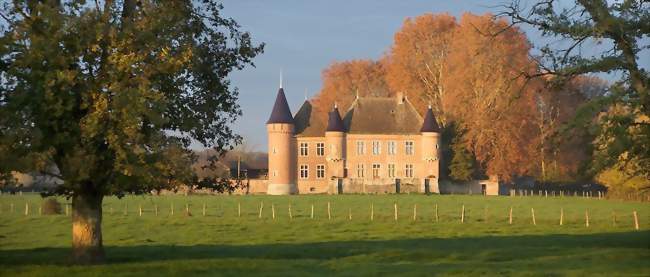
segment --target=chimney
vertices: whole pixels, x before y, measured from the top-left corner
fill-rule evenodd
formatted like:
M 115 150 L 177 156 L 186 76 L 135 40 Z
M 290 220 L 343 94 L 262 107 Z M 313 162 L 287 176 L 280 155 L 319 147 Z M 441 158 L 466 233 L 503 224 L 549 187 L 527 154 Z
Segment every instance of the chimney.
M 397 98 L 398 104 L 403 104 L 405 100 L 406 97 L 404 93 L 400 91 L 401 92 L 397 92 Z

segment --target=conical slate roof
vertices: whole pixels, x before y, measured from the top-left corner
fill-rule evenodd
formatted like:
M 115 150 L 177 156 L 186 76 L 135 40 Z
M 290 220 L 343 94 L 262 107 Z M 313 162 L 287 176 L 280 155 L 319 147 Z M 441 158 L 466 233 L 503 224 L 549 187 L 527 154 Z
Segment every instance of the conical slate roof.
M 341 117 L 337 106 L 335 106 L 333 110 L 329 112 L 328 124 L 327 127 L 326 131 L 340 132 L 344 132 L 345 130 L 343 121 Z
M 438 125 L 430 105 L 429 107 L 425 115 L 425 116 L 422 127 L 421 126 L 420 132 L 438 132 L 440 131 L 440 127 Z
M 280 88 L 277 95 L 269 120 L 268 119 L 267 124 L 282 123 L 294 124 L 294 120 L 293 118 L 288 104 L 284 93 L 283 88 Z

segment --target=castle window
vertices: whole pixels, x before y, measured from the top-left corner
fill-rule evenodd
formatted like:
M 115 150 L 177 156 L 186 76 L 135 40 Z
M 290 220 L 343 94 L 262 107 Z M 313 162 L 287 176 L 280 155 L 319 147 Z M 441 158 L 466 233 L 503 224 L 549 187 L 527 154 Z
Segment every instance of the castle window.
M 301 142 L 300 145 L 300 156 L 307 156 L 308 154 L 308 143 L 304 142 Z
M 325 147 L 324 143 L 318 143 L 316 144 L 317 156 L 324 156 L 325 148 Z
M 395 177 L 395 164 L 388 164 L 388 177 L 393 178 Z
M 414 177 L 413 176 L 413 165 L 411 164 L 406 164 L 405 169 L 405 177 L 410 178 Z
M 406 141 L 405 144 L 405 151 L 406 155 L 413 155 L 414 153 L 414 142 L 412 141 Z
M 363 155 L 365 152 L 365 145 L 363 141 L 357 141 L 357 155 Z
M 387 149 L 388 155 L 395 155 L 396 153 L 396 145 L 395 141 L 389 141 L 387 144 L 388 151 Z
M 372 172 L 373 178 L 379 178 L 380 176 L 380 164 L 373 164 L 372 167 Z
M 274 147 L 273 146 L 272 153 L 275 154 L 277 153 L 277 149 Z
M 380 142 L 381 141 L 373 141 L 372 143 L 372 147 L 373 155 L 379 155 L 381 151 Z
M 308 179 L 309 175 L 309 167 L 310 166 L 302 164 L 304 165 L 300 165 L 300 178 L 303 179 Z
M 325 165 L 320 164 L 322 165 L 317 165 L 317 176 L 315 176 L 319 179 L 321 179 L 325 178 Z
M 364 164 L 358 164 L 357 167 L 357 177 L 359 178 L 363 178 L 364 176 Z

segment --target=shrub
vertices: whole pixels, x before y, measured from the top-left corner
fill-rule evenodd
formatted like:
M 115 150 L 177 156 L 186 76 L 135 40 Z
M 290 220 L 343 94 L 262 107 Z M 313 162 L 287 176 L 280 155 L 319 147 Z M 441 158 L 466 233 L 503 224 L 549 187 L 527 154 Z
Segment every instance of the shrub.
M 48 215 L 60 214 L 62 213 L 61 204 L 54 198 L 47 198 L 44 202 L 42 208 L 42 210 L 43 214 Z

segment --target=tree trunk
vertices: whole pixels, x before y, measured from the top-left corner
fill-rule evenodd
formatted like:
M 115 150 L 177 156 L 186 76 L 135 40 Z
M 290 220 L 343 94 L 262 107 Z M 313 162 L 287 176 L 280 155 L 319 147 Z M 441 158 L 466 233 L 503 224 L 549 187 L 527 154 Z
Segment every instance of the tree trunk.
M 102 241 L 101 225 L 102 217 L 102 203 L 103 197 L 100 195 L 95 195 L 91 193 L 78 193 L 73 196 L 72 205 L 73 203 L 72 236 L 73 258 L 76 263 L 83 264 L 99 263 L 103 262 L 105 257 Z

